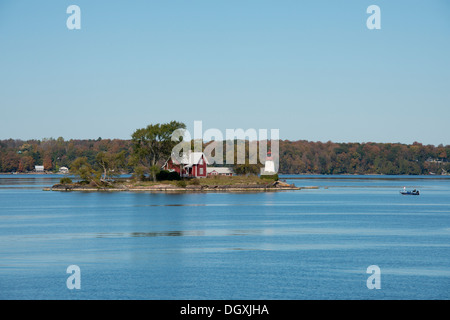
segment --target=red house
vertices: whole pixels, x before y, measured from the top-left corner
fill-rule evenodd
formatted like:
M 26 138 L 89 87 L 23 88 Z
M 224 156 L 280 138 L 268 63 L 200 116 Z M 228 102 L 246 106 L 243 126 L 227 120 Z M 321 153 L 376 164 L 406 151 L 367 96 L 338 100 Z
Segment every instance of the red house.
M 162 168 L 163 170 L 174 171 L 178 173 L 182 177 L 207 177 L 207 169 L 208 161 L 203 152 L 189 152 L 183 155 L 180 162 L 172 157 L 168 159 Z

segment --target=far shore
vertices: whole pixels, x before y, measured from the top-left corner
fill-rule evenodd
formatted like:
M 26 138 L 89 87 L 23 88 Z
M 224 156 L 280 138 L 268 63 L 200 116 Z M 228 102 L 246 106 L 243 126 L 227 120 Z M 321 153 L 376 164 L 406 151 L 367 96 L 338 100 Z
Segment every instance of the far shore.
M 67 175 L 67 173 L 57 172 L 0 172 L 0 175 Z
M 352 174 L 348 173 L 338 174 L 331 174 L 309 173 L 298 173 L 294 174 L 288 173 L 278 173 L 279 176 L 283 176 L 282 180 L 283 179 L 295 179 L 302 176 L 321 176 L 319 177 L 326 176 L 363 176 L 402 176 L 406 177 L 410 176 L 414 176 L 429 177 L 427 176 L 436 177 L 444 176 L 446 177 L 450 177 L 450 174 L 429 174 L 411 175 L 405 174 L 391 175 L 375 173 L 358 173 Z M 71 176 L 71 173 L 53 172 L 0 172 L 0 175 L 66 175 Z M 132 175 L 129 173 L 123 173 L 126 175 Z M 295 177 L 285 177 L 287 176 L 297 176 Z

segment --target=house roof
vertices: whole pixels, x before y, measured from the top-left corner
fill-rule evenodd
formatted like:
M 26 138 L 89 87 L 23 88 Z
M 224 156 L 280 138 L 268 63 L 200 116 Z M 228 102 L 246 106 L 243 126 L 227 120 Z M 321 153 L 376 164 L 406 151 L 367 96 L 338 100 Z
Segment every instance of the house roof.
M 189 151 L 189 152 L 183 154 L 183 155 L 180 160 L 181 160 L 181 163 L 178 162 L 176 158 L 172 155 L 172 157 L 171 158 L 174 164 L 181 164 L 185 166 L 186 167 L 190 167 L 190 166 L 199 164 L 201 159 L 203 158 L 207 165 L 208 164 L 209 164 L 208 160 L 204 154 L 203 152 L 193 152 Z
M 181 161 L 181 163 L 185 165 L 190 166 L 199 164 L 201 159 L 203 158 L 208 165 L 209 163 L 203 152 L 190 152 L 183 154 Z
M 233 172 L 232 168 L 226 167 L 207 167 L 207 173 L 210 173 L 215 171 L 220 174 L 232 174 Z

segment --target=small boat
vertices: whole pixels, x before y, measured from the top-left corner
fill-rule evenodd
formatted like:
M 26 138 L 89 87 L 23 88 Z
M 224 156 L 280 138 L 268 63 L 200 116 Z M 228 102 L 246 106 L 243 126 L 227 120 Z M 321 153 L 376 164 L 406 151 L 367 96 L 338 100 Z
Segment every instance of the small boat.
M 399 192 L 403 195 L 420 195 L 420 194 L 419 190 L 414 189 L 413 191 L 406 191 L 405 189 Z

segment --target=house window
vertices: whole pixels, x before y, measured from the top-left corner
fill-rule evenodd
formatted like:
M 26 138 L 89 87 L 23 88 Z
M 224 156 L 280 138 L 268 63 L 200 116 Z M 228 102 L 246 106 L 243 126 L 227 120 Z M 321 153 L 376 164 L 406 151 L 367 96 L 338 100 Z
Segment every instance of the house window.
M 200 167 L 199 170 L 199 175 L 203 175 L 204 173 L 203 172 L 204 168 L 202 167 Z

